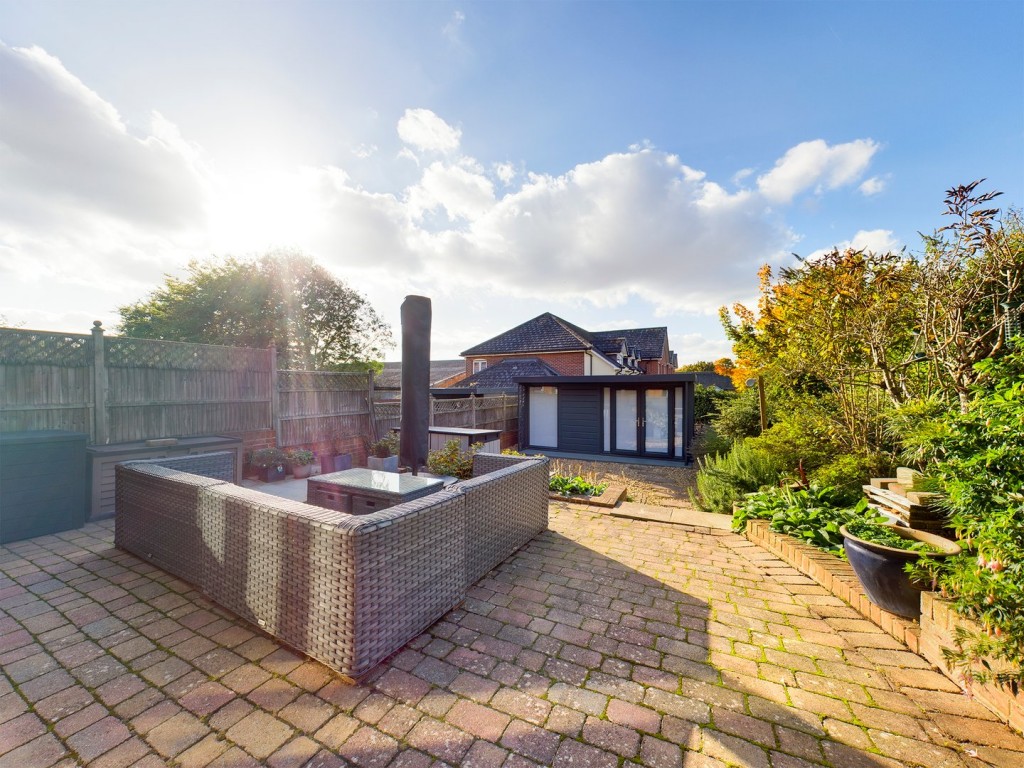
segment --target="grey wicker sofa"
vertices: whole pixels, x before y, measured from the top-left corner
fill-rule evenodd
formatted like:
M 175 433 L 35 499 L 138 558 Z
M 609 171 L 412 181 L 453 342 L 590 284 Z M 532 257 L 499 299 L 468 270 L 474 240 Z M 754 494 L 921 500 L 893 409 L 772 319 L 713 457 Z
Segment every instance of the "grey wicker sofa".
M 206 596 L 288 644 L 353 679 L 362 676 L 461 602 L 470 586 L 548 526 L 548 460 L 478 453 L 474 460 L 474 477 L 439 492 L 367 515 L 357 516 L 287 500 L 226 482 L 208 462 L 200 467 L 188 456 L 135 462 L 117 466 L 115 544 L 192 584 Z

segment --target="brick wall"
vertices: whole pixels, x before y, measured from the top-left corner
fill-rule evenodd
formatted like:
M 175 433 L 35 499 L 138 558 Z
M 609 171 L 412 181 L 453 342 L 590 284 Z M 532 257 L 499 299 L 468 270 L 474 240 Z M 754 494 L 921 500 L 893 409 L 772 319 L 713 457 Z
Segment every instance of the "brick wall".
M 472 374 L 474 360 L 486 360 L 489 368 L 506 359 L 515 359 L 530 358 L 542 360 L 564 376 L 584 376 L 584 352 L 562 352 L 560 353 L 538 353 L 518 355 L 486 355 L 466 357 L 466 369 L 468 374 Z

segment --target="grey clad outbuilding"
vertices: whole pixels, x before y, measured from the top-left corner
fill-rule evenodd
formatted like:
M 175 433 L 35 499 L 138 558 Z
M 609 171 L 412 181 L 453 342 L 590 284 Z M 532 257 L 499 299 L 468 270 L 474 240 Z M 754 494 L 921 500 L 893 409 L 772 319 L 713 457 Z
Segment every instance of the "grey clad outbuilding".
M 522 448 L 555 456 L 560 453 L 599 458 L 635 459 L 685 463 L 691 460 L 691 448 L 694 432 L 694 398 L 695 378 L 692 373 L 634 376 L 549 376 L 527 377 L 518 379 L 520 396 L 519 441 Z

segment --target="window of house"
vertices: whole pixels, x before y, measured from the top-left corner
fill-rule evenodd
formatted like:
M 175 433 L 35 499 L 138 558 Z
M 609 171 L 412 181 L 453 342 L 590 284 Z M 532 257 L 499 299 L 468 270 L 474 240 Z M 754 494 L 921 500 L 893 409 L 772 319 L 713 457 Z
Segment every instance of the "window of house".
M 487 368 L 487 361 L 484 359 L 478 359 L 473 361 L 473 373 L 477 373 Z

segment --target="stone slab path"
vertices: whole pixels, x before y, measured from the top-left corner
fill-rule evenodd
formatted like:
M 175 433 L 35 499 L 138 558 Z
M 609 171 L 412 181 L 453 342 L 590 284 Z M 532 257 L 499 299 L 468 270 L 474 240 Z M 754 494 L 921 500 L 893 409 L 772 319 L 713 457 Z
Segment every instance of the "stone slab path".
M 0 768 L 196 766 L 387 766 L 620 767 L 742 766 L 755 768 L 1024 765 L 1024 742 L 925 663 L 810 580 L 744 539 L 726 531 L 642 521 L 553 506 L 550 529 L 476 585 L 465 603 L 429 629 L 359 686 L 346 685 L 323 666 L 295 654 L 197 595 L 188 585 L 112 547 L 112 522 L 0 548 Z

